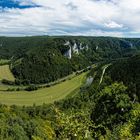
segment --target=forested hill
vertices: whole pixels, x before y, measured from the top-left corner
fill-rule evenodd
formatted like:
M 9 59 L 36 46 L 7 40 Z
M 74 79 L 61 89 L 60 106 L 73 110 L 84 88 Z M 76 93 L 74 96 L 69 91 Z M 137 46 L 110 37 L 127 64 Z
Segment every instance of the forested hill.
M 65 76 L 75 71 L 83 69 L 96 62 L 103 60 L 111 60 L 113 59 L 131 56 L 140 50 L 140 39 L 126 39 L 122 38 L 100 37 L 70 37 L 66 36 L 62 37 L 37 36 L 35 37 L 0 37 L 0 58 L 5 59 L 11 59 L 11 69 L 17 80 L 18 81 L 29 84 L 30 83 L 44 83 L 52 81 Z
M 40 36 L 36 36 L 32 37 L 0 37 L 0 58 L 10 58 L 14 56 L 15 57 L 21 57 L 27 52 L 31 49 L 35 48 L 36 47 L 47 47 L 48 43 L 51 39 L 52 40 L 56 43 L 57 43 L 58 48 L 60 48 L 62 52 L 66 50 L 62 47 L 65 42 L 69 40 L 69 41 L 73 42 L 75 41 L 79 43 L 88 44 L 91 49 L 92 47 L 92 51 L 95 52 L 97 49 L 99 54 L 102 54 L 102 56 L 106 56 L 107 54 L 111 54 L 115 53 L 117 55 L 121 53 L 121 51 L 125 50 L 126 51 L 130 51 L 130 49 L 133 49 L 133 51 L 137 49 L 140 49 L 140 39 L 136 38 L 132 39 L 105 37 L 81 37 L 77 36 L 77 37 L 66 36 L 58 37 Z M 108 51 L 114 51 L 111 53 Z M 106 51 L 108 52 L 104 52 L 105 51 Z M 113 55 L 112 56 L 113 58 Z
M 118 60 L 110 65 L 108 67 L 103 77 L 103 80 L 99 86 L 99 83 L 103 69 L 107 64 L 99 64 L 89 72 L 89 76 L 94 76 L 93 82 L 88 86 L 84 85 L 78 90 L 76 94 L 65 99 L 60 101 L 54 102 L 53 104 L 49 105 L 36 106 L 28 107 L 23 106 L 23 107 L 0 105 L 0 124 L 1 122 L 0 131 L 0 136 L 2 140 L 17 140 L 15 139 L 22 140 L 22 139 L 29 140 L 34 139 L 63 140 L 67 139 L 92 140 L 100 140 L 104 139 L 109 140 L 124 140 L 128 139 L 133 140 L 140 140 L 140 100 L 138 100 L 139 94 L 139 86 L 140 74 L 139 76 L 140 68 L 139 66 L 140 62 L 140 55 L 135 55 L 135 56 L 125 59 Z
M 116 61 L 110 68 L 109 66 L 107 73 L 115 83 L 115 81 L 119 82 L 123 82 L 128 88 L 129 93 L 132 98 L 137 95 L 137 96 L 140 102 L 140 54 L 139 54 L 137 55 L 136 55 L 127 59 L 121 60 Z

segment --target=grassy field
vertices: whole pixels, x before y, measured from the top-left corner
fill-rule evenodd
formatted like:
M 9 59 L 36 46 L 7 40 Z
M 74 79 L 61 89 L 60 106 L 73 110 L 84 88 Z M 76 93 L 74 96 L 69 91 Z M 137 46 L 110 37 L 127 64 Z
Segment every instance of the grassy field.
M 5 65 L 9 63 L 10 61 L 11 60 L 4 59 L 0 59 L 0 65 Z
M 56 85 L 48 88 L 44 88 L 39 90 L 30 92 L 24 91 L 5 92 L 0 91 L 0 103 L 6 104 L 9 105 L 17 105 L 21 106 L 25 105 L 26 106 L 30 106 L 34 104 L 35 103 L 36 105 L 40 105 L 44 103 L 53 103 L 55 101 L 60 100 L 66 97 L 75 90 L 80 87 L 83 83 L 83 78 L 84 80 L 87 73 L 83 73 L 71 79 Z
M 0 80 L 4 79 L 12 81 L 16 80 L 15 79 L 9 68 L 9 65 L 2 65 L 4 66 L 0 66 Z

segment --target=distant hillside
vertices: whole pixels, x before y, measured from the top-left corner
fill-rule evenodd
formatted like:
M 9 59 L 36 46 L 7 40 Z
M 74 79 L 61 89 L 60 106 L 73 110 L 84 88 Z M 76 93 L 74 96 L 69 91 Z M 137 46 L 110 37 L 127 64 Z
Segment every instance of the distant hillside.
M 66 41 L 81 43 L 84 45 L 88 45 L 92 52 L 93 53 L 100 55 L 100 57 L 104 56 L 105 57 L 110 56 L 108 55 L 113 54 L 109 57 L 114 57 L 117 55 L 123 55 L 124 52 L 128 52 L 138 50 L 140 50 L 140 39 L 127 39 L 121 38 L 103 37 L 70 37 L 65 36 L 59 37 L 39 36 L 35 36 L 37 37 L 0 37 L 0 58 L 1 58 L 22 57 L 25 53 L 29 51 L 30 49 L 38 47 L 47 47 L 48 40 L 50 40 L 50 39 L 56 42 L 58 47 L 59 47 L 64 54 L 65 48 L 62 48 L 66 42 Z M 113 55 L 114 53 L 115 55 L 115 56 Z
M 112 60 L 118 58 L 127 57 L 131 56 L 136 53 L 140 50 L 140 39 L 125 39 L 121 38 L 101 37 L 69 37 L 65 36 L 59 37 L 40 36 L 38 37 L 0 37 L 0 58 L 6 59 L 10 59 L 12 64 L 11 65 L 11 69 L 13 73 L 17 79 L 17 81 L 28 83 L 43 83 L 53 81 L 57 79 L 65 76 L 75 71 L 85 68 L 93 63 L 98 62 L 102 60 Z
M 128 87 L 128 90 L 131 96 L 131 97 L 135 96 L 135 93 L 138 97 L 140 101 L 140 54 L 129 58 L 128 59 L 120 60 L 116 62 L 110 67 L 108 69 L 108 73 L 113 81 L 122 82 Z

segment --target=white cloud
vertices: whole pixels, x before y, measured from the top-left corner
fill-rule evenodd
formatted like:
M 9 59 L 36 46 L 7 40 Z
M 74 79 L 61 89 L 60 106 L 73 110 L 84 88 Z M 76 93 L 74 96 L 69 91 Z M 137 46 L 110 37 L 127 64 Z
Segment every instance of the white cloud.
M 121 24 L 119 24 L 113 21 L 112 21 L 108 23 L 103 24 L 106 26 L 104 27 L 113 28 L 123 28 L 123 25 Z
M 110 31 L 106 31 L 91 29 L 93 30 L 82 32 L 75 32 L 74 35 L 76 36 L 84 35 L 85 36 L 106 36 L 119 37 L 123 37 L 124 36 L 123 33 L 115 31 L 116 32 Z M 74 34 L 70 34 L 70 36 L 71 35 L 72 35 Z M 66 34 L 69 35 L 69 34 L 69 33 Z
M 129 32 L 135 35 L 135 31 L 140 34 L 140 25 L 139 27 L 140 19 L 140 0 L 114 0 L 110 1 L 106 0 L 48 0 L 20 0 L 21 5 L 29 5 L 34 4 L 42 6 L 40 7 L 24 9 L 6 9 L 0 13 L 0 35 L 41 35 L 46 34 L 55 35 L 62 34 L 77 35 L 75 34 L 82 35 L 100 35 L 104 36 L 108 35 L 115 36 L 129 36 Z

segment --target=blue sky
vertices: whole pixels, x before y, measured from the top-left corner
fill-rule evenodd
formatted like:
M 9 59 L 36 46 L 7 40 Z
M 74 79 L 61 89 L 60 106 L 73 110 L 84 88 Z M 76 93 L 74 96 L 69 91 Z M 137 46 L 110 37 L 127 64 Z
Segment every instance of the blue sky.
M 0 0 L 0 36 L 20 36 L 43 35 L 74 35 L 95 36 L 105 36 L 128 37 L 140 37 L 140 0 Z
M 17 8 L 21 9 L 30 8 L 38 7 L 40 5 L 35 5 L 37 4 L 30 2 L 32 3 L 23 4 L 19 2 L 21 1 L 17 0 L 0 0 L 0 7 L 4 9 L 5 8 Z

